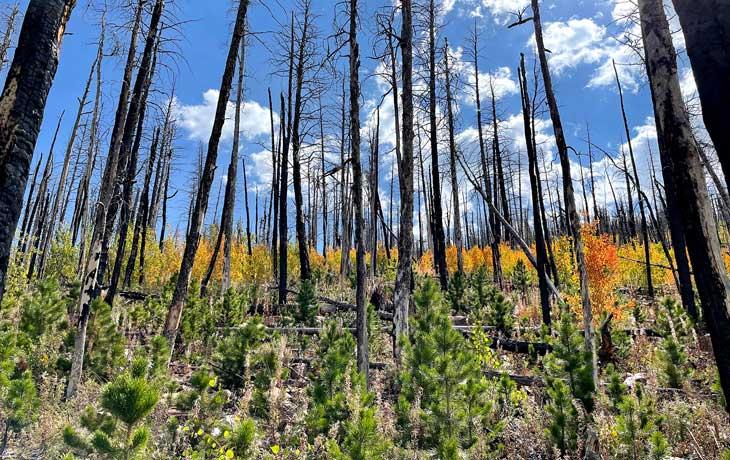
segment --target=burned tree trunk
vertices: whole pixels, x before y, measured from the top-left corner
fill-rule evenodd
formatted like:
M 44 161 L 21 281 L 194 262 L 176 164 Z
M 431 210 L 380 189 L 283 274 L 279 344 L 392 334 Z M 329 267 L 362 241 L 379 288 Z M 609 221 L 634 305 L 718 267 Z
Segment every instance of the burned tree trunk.
M 613 63 L 614 71 L 619 94 L 622 116 L 633 173 L 633 179 L 638 198 L 641 222 L 641 228 L 645 259 L 645 269 L 648 293 L 650 298 L 654 298 L 654 290 L 652 277 L 651 260 L 649 232 L 644 202 L 641 198 L 642 190 L 635 159 L 629 126 L 625 110 L 623 94 L 622 88 L 616 66 L 614 61 Z M 629 200 L 631 195 L 629 191 Z M 625 174 L 629 174 L 627 170 Z
M 448 40 L 446 40 L 444 47 L 444 61 L 447 113 L 447 118 L 449 137 L 450 165 L 450 172 L 452 195 L 454 222 L 454 239 L 457 251 L 457 271 L 463 273 L 464 268 L 463 249 L 463 239 L 461 221 L 460 203 L 458 181 L 456 166 L 456 149 L 454 129 L 454 118 L 452 105 L 453 99 L 451 84 L 451 71 L 449 63 L 449 57 Z
M 369 362 L 367 316 L 367 306 L 365 296 L 366 284 L 365 241 L 363 199 L 363 179 L 360 150 L 360 106 L 359 102 L 360 96 L 359 70 L 360 64 L 359 47 L 357 36 L 358 5 L 357 0 L 350 0 L 349 23 L 349 73 L 350 117 L 351 155 L 353 174 L 353 194 L 355 217 L 356 271 L 356 315 L 357 343 L 357 364 L 359 372 L 365 377 L 365 381 L 368 382 Z
M 521 55 L 519 70 L 519 77 L 522 105 L 524 128 L 528 159 L 528 170 L 531 188 L 536 254 L 536 268 L 538 275 L 541 308 L 543 323 L 549 327 L 551 326 L 550 295 L 547 279 L 547 269 L 548 265 L 547 254 L 543 232 L 544 222 L 543 224 L 539 203 L 538 180 L 536 172 L 538 167 L 535 146 L 533 139 L 534 135 L 531 118 L 532 114 L 530 97 L 528 91 L 524 60 L 524 55 Z
M 730 72 L 730 6 L 725 0 L 672 0 L 679 19 L 685 39 L 687 52 L 690 60 L 701 103 L 703 119 L 718 154 L 728 189 L 730 189 L 730 132 L 727 128 L 727 111 L 730 106 L 730 93 L 727 89 L 728 79 Z
M 639 0 L 639 8 L 646 63 L 654 105 L 658 136 L 661 140 L 660 149 L 663 171 L 674 180 L 678 209 L 682 210 L 685 237 L 697 287 L 712 342 L 724 395 L 730 399 L 730 305 L 730 285 L 724 265 L 698 150 L 683 102 L 677 71 L 676 56 L 667 19 L 661 0 Z
M 201 228 L 207 206 L 214 177 L 214 173 L 225 116 L 235 70 L 236 58 L 244 32 L 249 0 L 241 0 L 238 5 L 238 10 L 233 33 L 223 73 L 213 126 L 209 142 L 203 173 L 194 205 L 190 227 L 186 240 L 181 266 L 171 304 L 165 321 L 164 334 L 172 349 L 176 337 L 184 303 L 186 298 L 192 270 L 193 261 L 199 245 Z
M 135 60 L 137 35 L 140 29 L 143 6 L 141 0 L 137 6 L 135 17 L 132 28 L 128 53 L 119 96 L 114 126 L 112 132 L 109 151 L 100 186 L 99 198 L 95 206 L 93 232 L 88 243 L 88 254 L 83 264 L 81 293 L 79 298 L 74 349 L 72 360 L 72 365 L 66 390 L 66 399 L 74 396 L 81 377 L 86 339 L 86 334 L 92 301 L 98 294 L 97 281 L 104 236 L 106 230 L 108 209 L 113 198 L 114 188 L 119 162 L 119 154 L 122 133 L 127 113 L 127 102 L 129 95 L 131 78 Z
M 593 319 L 581 232 L 581 226 L 576 206 L 567 144 L 565 138 L 558 106 L 553 89 L 543 36 L 539 5 L 539 0 L 532 0 L 533 19 L 538 53 L 544 84 L 545 91 L 560 159 L 563 183 L 563 192 L 567 217 L 573 242 L 573 247 L 578 268 L 580 281 L 581 305 L 582 303 L 585 346 L 586 350 L 591 350 L 593 357 L 593 365 L 594 381 L 597 373 L 596 353 L 594 337 Z
M 236 93 L 233 139 L 231 150 L 231 158 L 228 167 L 223 209 L 222 211 L 220 229 L 218 233 L 211 258 L 208 265 L 205 277 L 201 283 L 200 296 L 204 297 L 207 292 L 207 288 L 215 268 L 222 243 L 224 247 L 224 254 L 223 271 L 221 283 L 224 293 L 230 286 L 230 258 L 233 233 L 233 217 L 235 205 L 235 197 L 238 163 L 238 154 L 240 138 L 240 121 L 243 98 L 244 58 L 245 49 L 242 45 L 237 58 L 238 64 L 238 81 Z
M 75 0 L 31 0 L 26 11 L 13 61 L 6 77 L 4 88 L 0 100 L 0 302 L 3 295 L 11 250 L 16 228 L 20 216 L 23 197 L 35 146 L 42 121 L 46 102 L 58 66 L 60 45 L 68 20 L 75 5 Z
M 428 13 L 429 17 L 429 36 L 428 79 L 430 138 L 431 155 L 432 203 L 432 221 L 434 245 L 433 252 L 442 291 L 446 290 L 448 285 L 448 273 L 446 261 L 446 238 L 444 233 L 441 188 L 441 181 L 439 166 L 437 121 L 436 66 L 435 18 L 436 14 L 435 0 L 430 0 Z
M 402 93 L 403 107 L 402 114 L 403 118 L 402 129 L 403 133 L 402 152 L 402 157 L 399 163 L 399 181 L 401 198 L 400 207 L 400 219 L 398 243 L 398 260 L 394 296 L 394 351 L 396 362 L 400 362 L 401 356 L 400 349 L 397 342 L 401 337 L 408 334 L 408 317 L 412 279 L 413 229 L 413 143 L 414 137 L 412 79 L 413 62 L 412 23 L 412 7 L 411 0 L 401 0 L 402 16 L 401 46 L 402 54 Z

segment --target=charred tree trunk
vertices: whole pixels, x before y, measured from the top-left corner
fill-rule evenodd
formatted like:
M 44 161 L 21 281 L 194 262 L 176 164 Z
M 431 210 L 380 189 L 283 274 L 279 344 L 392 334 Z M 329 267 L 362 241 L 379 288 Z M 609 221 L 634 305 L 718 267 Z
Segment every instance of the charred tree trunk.
M 412 59 L 413 54 L 412 33 L 412 7 L 411 0 L 401 0 L 402 16 L 401 46 L 402 54 L 402 92 L 403 108 L 402 112 L 403 120 L 402 127 L 403 135 L 401 163 L 399 161 L 400 209 L 400 219 L 398 243 L 398 261 L 394 294 L 394 351 L 396 362 L 400 362 L 401 357 L 400 348 L 397 343 L 400 338 L 408 334 L 408 316 L 412 283 L 413 225 L 413 144 L 414 137 L 412 79 L 413 64 Z
M 641 222 L 641 228 L 645 259 L 645 269 L 648 294 L 650 298 L 654 299 L 654 289 L 652 277 L 650 243 L 648 226 L 644 203 L 641 198 L 642 190 L 635 159 L 629 126 L 625 110 L 622 88 L 616 66 L 614 61 L 613 64 L 618 91 L 620 98 L 620 104 L 629 153 L 632 166 L 633 176 L 635 186 L 639 200 L 639 206 Z
M 218 147 L 222 132 L 228 102 L 235 70 L 236 58 L 245 29 L 245 24 L 249 0 L 241 0 L 238 5 L 238 10 L 233 33 L 226 61 L 220 89 L 212 131 L 208 144 L 208 148 L 203 173 L 194 205 L 190 228 L 186 240 L 181 266 L 171 304 L 165 321 L 164 334 L 172 349 L 178 329 L 184 303 L 186 298 L 191 275 L 194 258 L 197 251 L 200 239 L 200 232 L 208 203 L 218 152 Z
M 357 36 L 358 5 L 357 0 L 350 0 L 349 23 L 349 70 L 350 120 L 351 156 L 353 175 L 353 194 L 355 217 L 356 271 L 356 313 L 357 347 L 357 368 L 368 383 L 369 365 L 368 335 L 367 320 L 367 306 L 365 297 L 366 281 L 365 243 L 363 197 L 363 178 L 360 154 L 360 107 L 359 103 L 360 95 L 359 70 L 360 64 L 359 47 Z
M 454 129 L 454 118 L 452 106 L 451 69 L 449 63 L 449 57 L 448 40 L 446 40 L 444 47 L 444 63 L 447 112 L 447 118 L 449 138 L 450 164 L 450 172 L 452 195 L 452 199 L 454 222 L 454 240 L 457 251 L 457 270 L 463 273 L 464 268 L 463 251 L 463 238 L 461 220 L 460 202 L 457 172 L 456 167 L 456 149 Z
M 75 0 L 31 0 L 26 11 L 13 61 L 6 77 L 4 88 L 0 100 L 0 302 L 3 295 L 13 240 L 19 218 L 33 153 L 42 121 L 46 102 L 58 65 L 61 42 L 68 20 L 75 5 Z
M 110 147 L 100 186 L 99 199 L 95 205 L 93 233 L 88 243 L 88 254 L 84 263 L 81 293 L 78 306 L 78 314 L 71 371 L 69 377 L 65 397 L 70 398 L 74 396 L 81 378 L 86 340 L 86 334 L 92 301 L 98 294 L 97 281 L 99 277 L 100 261 L 103 248 L 103 241 L 106 230 L 108 209 L 113 198 L 119 160 L 122 133 L 127 114 L 127 101 L 129 96 L 130 84 L 135 60 L 137 35 L 140 30 L 143 4 L 140 0 L 137 7 L 131 33 L 129 48 L 119 96 L 114 126 L 112 131 Z
M 563 179 L 563 192 L 567 217 L 573 242 L 573 247 L 578 268 L 580 281 L 581 305 L 582 303 L 585 346 L 586 350 L 590 350 L 593 357 L 593 367 L 594 381 L 597 376 L 597 361 L 594 334 L 593 319 L 581 232 L 581 226 L 576 207 L 569 159 L 568 148 L 565 138 L 557 102 L 553 89 L 543 37 L 542 26 L 540 15 L 539 0 L 532 0 L 533 19 L 539 60 L 543 77 L 545 91 L 560 159 Z
M 535 236 L 536 257 L 541 307 L 543 323 L 549 327 L 551 326 L 551 317 L 550 294 L 547 279 L 547 269 L 548 265 L 547 254 L 543 233 L 543 224 L 539 204 L 538 180 L 536 172 L 538 167 L 537 160 L 537 153 L 534 148 L 535 144 L 533 140 L 532 113 L 530 97 L 528 91 L 524 60 L 524 55 L 521 55 L 519 71 L 519 78 L 521 94 L 524 128 L 528 159 L 528 170 L 531 188 L 533 215 L 533 224 Z
M 727 90 L 728 77 L 730 73 L 730 6 L 725 0 L 672 0 L 685 38 L 687 51 L 691 64 L 701 103 L 703 119 L 717 152 L 725 178 L 727 188 L 730 189 L 730 132 L 727 128 L 727 111 L 730 106 L 730 94 Z
M 444 233 L 441 188 L 441 179 L 439 169 L 437 120 L 436 112 L 437 108 L 436 79 L 436 44 L 435 31 L 436 27 L 435 20 L 436 13 L 435 0 L 430 0 L 428 13 L 429 17 L 429 40 L 428 77 L 430 138 L 431 154 L 432 204 L 432 221 L 434 245 L 433 252 L 442 290 L 446 291 L 448 284 L 448 273 L 446 261 L 446 238 Z
M 719 372 L 721 385 L 726 398 L 730 398 L 730 309 L 730 285 L 724 265 L 708 195 L 700 158 L 682 98 L 677 71 L 676 56 L 667 19 L 661 0 L 639 0 L 639 9 L 647 68 L 655 111 L 658 136 L 661 140 L 660 151 L 664 174 L 674 179 L 678 208 L 682 210 L 684 229 L 689 255 L 692 262 L 694 276 L 712 342 Z

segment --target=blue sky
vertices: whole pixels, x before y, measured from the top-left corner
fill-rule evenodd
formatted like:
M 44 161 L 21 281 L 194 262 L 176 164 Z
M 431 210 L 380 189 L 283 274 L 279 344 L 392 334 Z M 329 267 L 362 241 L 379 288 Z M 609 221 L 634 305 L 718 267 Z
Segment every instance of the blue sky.
M 624 18 L 633 9 L 627 0 L 563 1 L 543 1 L 542 13 L 553 78 L 569 144 L 585 153 L 586 123 L 590 125 L 593 142 L 614 153 L 625 139 L 610 62 L 616 58 L 624 85 L 627 114 L 631 124 L 639 169 L 646 171 L 648 146 L 656 152 L 650 99 L 644 79 L 636 54 L 618 41 L 628 32 L 636 33 L 636 26 Z M 234 16 L 233 3 L 227 0 L 176 0 L 168 6 L 165 24 L 177 23 L 176 28 L 165 32 L 168 53 L 162 60 L 166 68 L 158 74 L 153 100 L 162 107 L 171 95 L 173 83 L 178 129 L 172 187 L 181 191 L 170 203 L 173 220 L 184 231 L 190 179 L 196 164 L 199 142 L 207 142 Z M 515 69 L 521 52 L 526 53 L 529 68 L 533 66 L 532 24 L 507 29 L 511 12 L 526 4 L 526 0 L 440 0 L 442 11 L 438 36 L 440 46 L 447 37 L 460 81 L 457 112 L 458 147 L 469 157 L 474 152 L 475 117 L 472 88 L 468 84 L 474 73 L 462 48 L 468 47 L 468 37 L 476 21 L 480 36 L 480 78 L 483 86 L 491 73 L 497 80 L 502 135 L 513 160 L 522 153 L 520 145 L 524 145 Z M 249 191 L 259 188 L 263 199 L 269 178 L 269 118 L 267 88 L 271 87 L 276 101 L 284 83 L 276 60 L 279 52 L 276 36 L 297 2 L 255 0 L 249 8 L 249 26 L 254 35 L 247 46 L 242 152 L 249 166 Z M 59 136 L 59 145 L 65 145 L 89 68 L 95 55 L 101 1 L 79 0 L 62 46 L 60 65 L 47 104 L 42 130 L 37 145 L 34 161 L 47 152 L 59 114 L 66 111 Z M 385 89 L 384 81 L 373 74 L 380 63 L 374 57 L 374 12 L 392 4 L 393 0 L 361 0 L 361 25 L 360 29 L 363 133 L 373 122 L 373 109 Z M 107 40 L 107 53 L 118 43 L 123 52 L 104 60 L 104 139 L 101 155 L 106 154 L 128 35 L 118 29 Z M 381 195 L 386 211 L 392 143 L 392 104 L 386 100 L 381 113 Z M 330 36 L 335 15 L 335 1 L 314 0 L 313 4 L 322 50 L 334 46 Z M 213 219 L 213 209 L 230 154 L 232 123 L 227 123 L 219 153 L 217 177 L 210 199 L 208 223 Z M 607 193 L 606 183 L 611 180 L 619 193 L 622 186 L 615 169 L 603 175 L 607 162 L 595 152 L 595 172 L 600 175 L 596 192 L 602 197 Z M 547 162 L 555 162 L 549 119 L 538 123 L 540 147 Z M 340 83 L 334 78 L 324 98 L 329 118 L 336 118 Z M 112 9 L 107 20 L 118 23 L 131 14 Z M 691 72 L 682 71 L 683 87 L 692 92 Z M 149 134 L 160 115 L 158 110 L 146 123 L 145 129 Z M 63 151 L 57 145 L 55 163 L 59 172 Z M 317 129 L 304 143 L 319 144 Z M 442 172 L 446 173 L 447 155 L 443 149 Z M 243 203 L 239 199 L 236 217 L 242 217 Z M 343 24 L 342 5 L 336 19 Z M 483 105 L 487 105 L 486 91 L 482 90 Z M 525 198 L 529 195 L 526 185 L 521 188 Z M 348 65 L 344 54 L 339 67 Z M 573 174 L 576 180 L 579 173 L 575 163 Z M 528 184 L 527 173 L 522 176 L 523 184 Z M 254 200 L 252 192 L 249 199 L 253 211 Z M 425 32 L 417 28 L 417 38 Z M 681 33 L 676 41 L 681 48 Z

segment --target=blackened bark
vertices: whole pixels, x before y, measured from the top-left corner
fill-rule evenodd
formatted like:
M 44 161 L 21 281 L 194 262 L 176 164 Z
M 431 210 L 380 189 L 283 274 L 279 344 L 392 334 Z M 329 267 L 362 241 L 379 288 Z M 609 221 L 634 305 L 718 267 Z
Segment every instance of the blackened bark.
M 360 62 L 357 35 L 358 5 L 356 0 L 350 0 L 349 23 L 349 70 L 350 118 L 351 154 L 353 174 L 353 194 L 355 217 L 356 271 L 356 318 L 357 340 L 357 363 L 359 371 L 368 383 L 369 365 L 368 335 L 367 320 L 367 306 L 365 297 L 366 283 L 365 243 L 363 199 L 363 178 L 360 154 L 360 108 L 359 104 L 360 94 L 359 72 Z
M 181 266 L 171 304 L 165 321 L 164 334 L 172 348 L 176 337 L 184 303 L 186 298 L 194 260 L 201 237 L 200 232 L 207 207 L 211 188 L 214 179 L 215 167 L 218 154 L 218 148 L 225 120 L 226 110 L 231 90 L 235 70 L 236 58 L 244 32 L 249 0 L 240 0 L 236 20 L 222 78 L 217 106 L 203 171 L 193 210 L 190 227 L 186 240 Z
M 690 60 L 701 103 L 703 119 L 717 152 L 725 178 L 727 188 L 730 189 L 730 131 L 727 124 L 727 111 L 730 106 L 730 93 L 727 88 L 730 71 L 730 4 L 724 0 L 672 0 L 679 19 L 685 39 L 687 52 Z
M 530 97 L 528 91 L 524 60 L 524 55 L 521 56 L 519 71 L 519 78 L 521 94 L 524 128 L 528 160 L 528 170 L 531 189 L 533 216 L 533 225 L 535 236 L 536 257 L 542 317 L 544 325 L 551 326 L 550 295 L 547 280 L 547 268 L 548 264 L 547 253 L 543 233 L 543 224 L 539 203 L 538 179 L 536 172 L 538 167 L 537 160 L 537 153 L 534 148 L 535 144 L 533 140 L 534 135 L 532 123 L 532 113 Z
M 28 5 L 12 63 L 7 75 L 0 102 L 0 302 L 3 295 L 13 240 L 19 218 L 33 153 L 42 121 L 46 102 L 58 66 L 60 45 L 68 20 L 75 5 L 75 0 L 31 0 Z
M 441 287 L 445 291 L 448 285 L 448 274 L 446 260 L 446 238 L 444 233 L 441 188 L 441 181 L 439 169 L 438 140 L 436 111 L 437 107 L 436 82 L 436 68 L 435 15 L 435 0 L 430 0 L 428 13 L 429 17 L 429 52 L 428 64 L 429 120 L 429 131 L 431 151 L 432 206 L 432 221 L 434 245 L 433 252 Z
M 401 354 L 397 341 L 408 334 L 408 316 L 412 283 L 413 223 L 413 147 L 414 137 L 412 79 L 413 64 L 412 21 L 412 7 L 411 0 L 401 0 L 402 18 L 401 44 L 402 56 L 402 89 L 403 107 L 402 114 L 403 118 L 402 129 L 403 133 L 402 152 L 402 160 L 399 164 L 400 206 L 400 219 L 398 243 L 398 261 L 394 293 L 394 351 L 396 362 L 400 362 Z
M 457 153 L 456 148 L 454 128 L 453 99 L 451 84 L 451 71 L 449 61 L 449 54 L 448 41 L 446 39 L 444 49 L 444 70 L 446 94 L 448 134 L 449 138 L 450 166 L 450 171 L 453 213 L 454 219 L 454 241 L 457 251 L 457 270 L 462 273 L 464 269 L 463 248 L 463 238 L 462 229 L 459 192 L 457 171 L 456 166 L 457 162 L 456 157 Z
M 591 351 L 593 358 L 593 371 L 594 381 L 597 377 L 597 360 L 594 337 L 593 318 L 589 293 L 588 279 L 586 270 L 580 222 L 575 203 L 575 199 L 567 144 L 565 138 L 557 102 L 553 89 L 543 36 L 539 5 L 539 0 L 532 0 L 533 18 L 537 48 L 543 77 L 545 91 L 560 159 L 563 179 L 563 196 L 565 203 L 567 219 L 573 241 L 573 249 L 579 272 L 581 300 L 583 313 L 583 318 L 585 349 Z
M 159 39 L 158 30 L 164 7 L 164 0 L 157 0 L 154 7 L 151 17 L 142 57 L 136 78 L 121 142 L 120 157 L 125 164 L 126 169 L 123 173 L 123 181 L 120 185 L 122 190 L 121 201 L 117 202 L 121 206 L 119 221 L 119 233 L 117 241 L 117 249 L 111 277 L 105 299 L 109 306 L 113 303 L 121 276 L 122 267 L 125 256 L 129 226 L 132 218 L 134 185 L 136 175 L 140 147 L 146 110 L 147 100 L 155 69 Z M 107 218 L 107 229 L 114 220 L 117 206 L 112 203 Z

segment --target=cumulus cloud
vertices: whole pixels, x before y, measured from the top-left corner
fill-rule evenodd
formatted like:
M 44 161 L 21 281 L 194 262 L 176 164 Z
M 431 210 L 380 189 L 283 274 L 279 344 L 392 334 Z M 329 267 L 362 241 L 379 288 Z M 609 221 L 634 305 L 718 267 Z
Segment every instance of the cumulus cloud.
M 492 14 L 495 21 L 502 24 L 507 23 L 510 19 L 511 14 L 521 10 L 529 6 L 529 0 L 482 0 L 482 5 L 488 9 Z
M 219 95 L 219 90 L 209 89 L 203 93 L 203 101 L 198 104 L 185 104 L 177 98 L 173 101 L 173 113 L 179 125 L 187 134 L 189 139 L 208 141 L 212 128 Z M 270 113 L 268 108 L 262 106 L 254 101 L 244 101 L 241 110 L 241 134 L 244 139 L 252 140 L 265 135 L 270 135 Z M 222 134 L 222 140 L 227 141 L 233 138 L 235 109 L 235 104 L 229 100 L 227 105 L 226 116 Z M 274 123 L 278 126 L 279 118 L 278 114 L 274 113 Z

